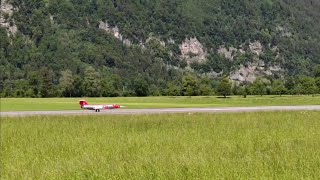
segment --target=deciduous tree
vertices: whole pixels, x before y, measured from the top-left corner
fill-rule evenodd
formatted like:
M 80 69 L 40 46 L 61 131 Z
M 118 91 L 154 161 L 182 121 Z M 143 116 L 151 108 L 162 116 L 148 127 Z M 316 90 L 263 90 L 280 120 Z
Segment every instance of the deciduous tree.
M 286 89 L 282 80 L 274 80 L 272 83 L 272 93 L 282 96 L 282 93 L 283 95 L 286 91 Z
M 72 95 L 73 90 L 74 86 L 74 78 L 72 72 L 73 71 L 67 70 L 63 71 L 61 71 L 61 76 L 59 80 L 59 82 L 60 90 L 63 96 L 67 96 L 71 97 Z
M 101 96 L 101 79 L 100 75 L 93 67 L 89 66 L 85 69 L 84 76 L 84 80 L 83 84 L 84 86 L 84 93 L 86 96 L 93 97 L 97 97 Z
M 219 95 L 223 95 L 226 99 L 226 95 L 227 96 L 231 95 L 231 87 L 232 85 L 228 77 L 224 77 L 220 82 L 217 88 L 217 91 Z

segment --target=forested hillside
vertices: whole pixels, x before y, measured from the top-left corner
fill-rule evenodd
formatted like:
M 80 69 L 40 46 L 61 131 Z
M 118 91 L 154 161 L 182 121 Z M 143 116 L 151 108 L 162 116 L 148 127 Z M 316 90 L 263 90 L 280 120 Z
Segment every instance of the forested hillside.
M 0 35 L 1 40 L 0 59 L 0 89 L 1 97 L 107 96 L 183 95 L 240 94 L 281 94 L 286 93 L 311 94 L 320 92 L 320 1 L 316 0 L 151 0 L 1 0 Z

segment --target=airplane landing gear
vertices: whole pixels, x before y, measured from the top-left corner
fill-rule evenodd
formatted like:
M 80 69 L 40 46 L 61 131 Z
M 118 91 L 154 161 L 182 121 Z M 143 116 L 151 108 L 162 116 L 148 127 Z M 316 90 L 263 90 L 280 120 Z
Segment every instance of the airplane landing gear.
M 100 109 L 96 109 L 95 112 L 100 112 Z

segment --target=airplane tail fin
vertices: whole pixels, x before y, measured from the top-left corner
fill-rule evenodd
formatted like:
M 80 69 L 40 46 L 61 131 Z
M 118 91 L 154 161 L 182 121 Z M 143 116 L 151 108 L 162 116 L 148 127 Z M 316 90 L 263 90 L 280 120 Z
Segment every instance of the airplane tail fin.
M 81 107 L 82 109 L 84 105 L 88 105 L 87 101 L 85 100 L 80 100 L 79 103 Z

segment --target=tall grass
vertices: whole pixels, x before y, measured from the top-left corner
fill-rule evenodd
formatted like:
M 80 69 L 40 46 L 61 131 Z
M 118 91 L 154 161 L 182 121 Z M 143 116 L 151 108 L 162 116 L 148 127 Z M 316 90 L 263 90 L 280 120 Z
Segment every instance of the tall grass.
M 320 112 L 267 112 L 263 113 L 217 114 L 184 114 L 150 115 L 91 116 L 44 116 L 21 118 L 2 118 L 1 141 L 1 179 L 197 179 L 250 179 L 315 179 L 320 177 L 320 120 L 319 122 Z

